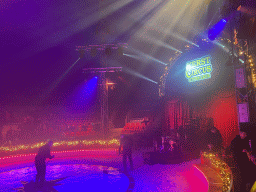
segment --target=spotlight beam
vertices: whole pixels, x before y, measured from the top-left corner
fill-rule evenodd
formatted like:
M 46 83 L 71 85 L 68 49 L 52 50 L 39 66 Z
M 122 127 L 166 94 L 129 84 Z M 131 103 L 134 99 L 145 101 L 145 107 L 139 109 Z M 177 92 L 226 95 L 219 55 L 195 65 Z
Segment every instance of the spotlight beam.
M 141 56 L 147 60 L 152 60 L 157 62 L 158 63 L 162 64 L 163 65 L 167 65 L 167 64 L 151 56 L 140 51 L 130 47 L 130 50 L 136 53 Z
M 140 59 L 142 58 L 136 55 L 124 54 L 123 54 L 125 56 L 133 58 L 138 60 L 142 60 Z
M 15 56 L 19 58 L 24 59 L 31 57 L 37 53 L 45 50 L 55 46 L 67 39 L 73 35 L 77 34 L 82 31 L 91 26 L 103 18 L 108 16 L 112 14 L 122 8 L 128 5 L 134 1 L 132 0 L 120 0 L 107 5 L 105 9 L 101 7 L 103 15 L 102 13 L 99 17 L 98 8 L 100 7 L 94 7 L 90 9 L 95 10 L 95 11 L 86 16 L 82 16 L 78 19 L 73 22 L 75 23 L 67 23 L 63 22 L 60 28 L 58 28 L 54 31 L 49 32 L 50 35 L 46 36 L 38 41 L 37 40 L 36 44 L 29 47 L 25 50 Z M 70 17 L 75 17 L 75 15 L 71 15 Z
M 165 43 L 164 42 L 160 40 L 155 40 L 157 39 L 153 40 L 152 38 L 149 38 L 148 41 L 152 43 L 154 43 L 158 45 L 169 49 L 175 51 L 177 51 L 181 53 L 183 52 L 170 45 Z
M 80 59 L 80 56 L 65 72 L 62 76 L 53 83 L 43 95 L 42 99 L 43 98 L 44 99 L 50 95 L 50 94 L 59 84 L 69 72 L 76 64 Z
M 92 24 L 109 15 L 120 9 L 126 5 L 132 2 L 132 0 L 123 0 L 121 1 L 117 1 L 114 3 L 113 3 L 102 10 L 102 13 L 99 19 L 99 15 L 98 12 L 96 12 L 78 21 L 69 27 L 68 26 L 65 30 L 61 31 L 61 34 L 57 34 L 58 36 L 63 38 L 60 40 L 63 40 L 74 34 L 79 32 L 83 30 L 87 27 L 91 26 Z M 51 38 L 51 41 L 55 39 L 56 42 L 55 36 Z M 56 38 L 59 39 L 61 38 Z
M 124 72 L 126 73 L 140 78 L 146 80 L 155 84 L 157 84 L 159 83 L 155 81 L 137 72 L 129 69 L 130 68 L 124 68 L 123 71 Z
M 213 44 L 217 45 L 219 47 L 224 51 L 230 55 L 231 57 L 232 55 L 231 50 L 227 47 L 216 41 L 213 41 Z M 244 60 L 240 59 L 238 60 L 242 63 L 244 63 Z M 235 53 L 234 52 L 234 56 L 238 58 L 239 56 Z
M 165 47 L 172 50 L 177 51 L 181 53 L 183 52 L 173 47 L 172 46 L 165 43 L 161 41 L 156 41 L 156 45 L 157 44 L 161 46 Z
M 192 42 L 177 34 L 169 33 L 168 34 L 178 39 L 188 43 L 194 46 L 198 47 L 200 46 Z
M 136 7 L 133 11 L 128 13 L 124 19 L 124 20 L 119 21 L 118 25 L 120 25 L 121 26 L 119 30 L 120 36 L 121 36 L 126 33 L 131 34 L 130 36 L 132 36 L 144 27 L 147 22 L 152 18 L 152 15 L 156 14 L 156 13 L 159 9 L 159 7 L 164 6 L 164 5 L 166 2 L 166 0 L 162 2 L 158 1 L 160 2 L 155 1 L 153 7 L 152 4 L 147 5 L 147 2 L 145 1 L 142 6 L 147 7 L 147 9 L 142 9 L 141 6 Z M 131 22 L 130 21 L 131 18 L 134 22 L 135 23 Z M 118 39 L 119 37 L 115 38 Z

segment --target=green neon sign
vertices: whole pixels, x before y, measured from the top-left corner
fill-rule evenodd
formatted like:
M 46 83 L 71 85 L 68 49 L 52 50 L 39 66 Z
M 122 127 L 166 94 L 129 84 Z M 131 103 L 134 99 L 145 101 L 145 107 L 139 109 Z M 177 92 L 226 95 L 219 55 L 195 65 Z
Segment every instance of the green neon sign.
M 211 57 L 209 56 L 204 56 L 204 57 L 193 60 L 186 63 L 186 68 L 185 75 L 188 80 L 188 82 L 193 82 L 202 80 L 211 78 L 212 66 L 211 61 Z

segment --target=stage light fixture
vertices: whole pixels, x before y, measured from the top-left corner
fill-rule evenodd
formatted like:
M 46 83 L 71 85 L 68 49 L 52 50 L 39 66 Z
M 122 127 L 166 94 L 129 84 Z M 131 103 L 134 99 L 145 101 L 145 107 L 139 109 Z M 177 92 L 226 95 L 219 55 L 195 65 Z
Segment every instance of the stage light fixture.
M 221 19 L 220 21 L 211 28 L 209 29 L 208 33 L 208 37 L 211 41 L 215 40 L 218 35 L 222 32 L 225 27 L 227 23 L 227 19 Z
M 234 19 L 234 18 L 238 17 L 238 19 L 236 22 L 236 24 L 233 23 L 232 25 L 237 25 L 238 27 L 238 32 L 237 37 L 240 39 L 246 39 L 253 40 L 255 37 L 256 24 L 255 20 L 255 15 L 254 10 L 246 8 L 246 7 L 240 5 L 239 7 L 228 16 L 227 17 L 222 19 L 216 24 L 208 31 L 208 37 L 211 41 L 215 40 L 218 35 L 222 32 L 226 25 L 229 21 Z

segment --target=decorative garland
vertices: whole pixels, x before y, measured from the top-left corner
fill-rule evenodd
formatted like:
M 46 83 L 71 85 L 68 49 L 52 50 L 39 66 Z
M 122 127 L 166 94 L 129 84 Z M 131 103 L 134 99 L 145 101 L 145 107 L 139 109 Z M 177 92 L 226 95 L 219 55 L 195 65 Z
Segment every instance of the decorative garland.
M 231 190 L 232 182 L 232 174 L 231 170 L 227 164 L 223 161 L 215 154 L 211 153 L 204 152 L 201 154 L 201 158 L 203 162 L 202 164 L 204 164 L 214 169 L 220 176 L 223 182 L 222 191 L 225 192 L 229 191 Z
M 91 146 L 95 145 L 106 146 L 111 146 L 118 147 L 120 144 L 119 140 L 115 139 L 114 139 L 106 141 L 107 140 L 88 140 L 70 141 L 61 141 L 55 142 L 53 143 L 53 147 L 62 147 L 64 148 L 68 146 L 78 146 L 76 145 L 85 146 Z M 12 146 L 4 147 L 0 147 L 0 152 L 8 152 L 23 151 L 31 149 L 41 148 L 40 147 L 46 144 L 46 142 L 40 142 L 42 143 L 38 143 L 29 145 L 30 144 L 24 145 Z

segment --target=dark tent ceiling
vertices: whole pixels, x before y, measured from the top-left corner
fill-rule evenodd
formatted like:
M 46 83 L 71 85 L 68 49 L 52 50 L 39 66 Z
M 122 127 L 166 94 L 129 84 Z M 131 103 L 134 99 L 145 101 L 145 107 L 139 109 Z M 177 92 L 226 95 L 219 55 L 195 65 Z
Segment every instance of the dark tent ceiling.
M 106 58 L 108 66 L 116 66 L 123 67 L 123 72 L 116 75 L 110 74 L 109 78 L 117 84 L 115 90 L 110 95 L 109 102 L 117 102 L 119 107 L 128 108 L 132 105 L 147 108 L 151 102 L 157 100 L 159 79 L 170 59 L 179 51 L 183 51 L 186 45 L 196 46 L 195 38 L 202 38 L 210 24 L 217 22 L 219 18 L 218 11 L 223 5 L 225 1 L 183 0 L 176 1 L 162 0 L 157 1 L 153 0 L 142 1 L 136 0 L 80 1 L 61 1 L 39 0 L 35 1 L 27 0 L 18 0 L 8 1 L 1 1 L 0 12 L 0 44 L 1 54 L 0 77 L 1 85 L 0 102 L 2 106 L 14 105 L 63 105 L 66 98 L 79 83 L 87 78 L 82 72 L 83 68 L 99 67 L 105 57 L 102 52 L 93 58 L 88 51 L 83 58 L 78 61 L 79 53 L 75 50 L 77 45 L 84 45 L 128 43 L 128 48 L 122 51 L 128 55 L 116 58 L 112 57 Z

